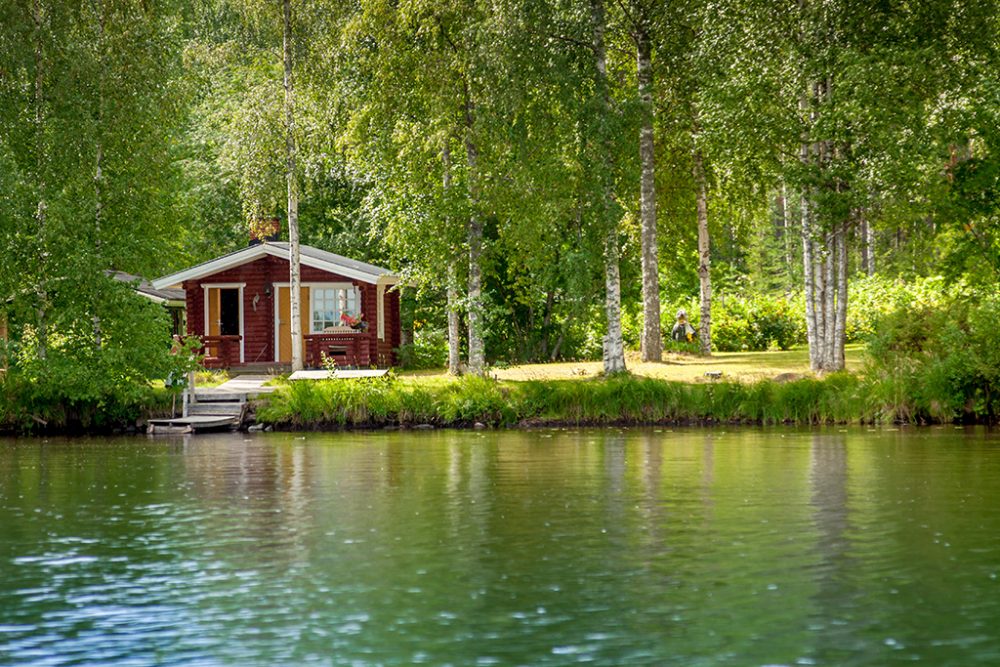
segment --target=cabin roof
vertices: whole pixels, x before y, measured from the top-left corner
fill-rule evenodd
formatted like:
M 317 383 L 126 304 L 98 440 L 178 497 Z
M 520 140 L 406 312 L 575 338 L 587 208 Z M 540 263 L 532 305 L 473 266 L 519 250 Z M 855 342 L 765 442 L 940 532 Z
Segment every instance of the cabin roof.
M 255 260 L 268 255 L 288 261 L 290 252 L 288 242 L 270 242 L 266 241 L 228 254 L 152 281 L 152 286 L 158 289 L 179 286 L 185 281 L 199 279 Z M 352 259 L 310 246 L 300 244 L 300 262 L 304 265 L 372 284 L 381 283 L 394 283 L 398 280 L 388 269 Z
M 183 289 L 169 288 L 156 289 L 151 282 L 139 276 L 120 271 L 109 270 L 105 273 L 118 282 L 128 283 L 135 292 L 159 304 L 176 304 L 183 305 L 185 301 L 185 293 Z

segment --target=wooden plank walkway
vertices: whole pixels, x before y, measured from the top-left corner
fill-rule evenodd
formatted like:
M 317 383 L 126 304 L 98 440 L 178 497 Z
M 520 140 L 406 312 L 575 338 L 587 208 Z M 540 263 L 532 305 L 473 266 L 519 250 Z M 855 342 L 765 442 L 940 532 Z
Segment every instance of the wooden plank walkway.
M 260 374 L 249 374 L 236 376 L 216 387 L 196 390 L 199 400 L 202 394 L 210 395 L 243 394 L 249 397 L 273 392 L 276 388 L 264 385 L 268 382 L 273 380 L 276 376 Z

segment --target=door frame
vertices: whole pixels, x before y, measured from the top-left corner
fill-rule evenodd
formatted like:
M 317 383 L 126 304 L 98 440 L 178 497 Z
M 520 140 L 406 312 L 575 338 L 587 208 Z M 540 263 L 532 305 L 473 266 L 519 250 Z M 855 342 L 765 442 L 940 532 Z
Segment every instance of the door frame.
M 240 345 L 240 364 L 245 363 L 245 349 L 244 294 L 245 282 L 238 283 L 202 283 L 203 293 L 204 319 L 204 335 L 209 335 L 209 306 L 208 289 L 238 289 L 238 310 Z

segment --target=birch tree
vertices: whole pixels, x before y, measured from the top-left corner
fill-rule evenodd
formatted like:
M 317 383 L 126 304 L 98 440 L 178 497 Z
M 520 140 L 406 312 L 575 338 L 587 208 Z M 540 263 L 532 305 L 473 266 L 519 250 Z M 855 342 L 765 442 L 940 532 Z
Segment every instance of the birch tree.
M 604 236 L 605 304 L 606 333 L 603 346 L 603 366 L 605 374 L 609 375 L 626 372 L 621 324 L 621 284 L 620 280 L 618 226 L 611 176 L 615 171 L 612 158 L 613 144 L 609 126 L 612 113 L 611 96 L 607 70 L 606 36 L 606 16 L 603 0 L 591 0 L 592 44 L 596 103 L 601 115 L 594 131 L 595 169 L 599 170 L 596 176 L 600 189 L 596 194 L 599 198 L 595 208 L 596 221 Z
M 641 361 L 662 361 L 661 316 L 659 278 L 656 184 L 656 168 L 654 130 L 654 70 L 653 63 L 655 28 L 654 5 L 643 0 L 634 0 L 621 5 L 628 25 L 628 32 L 635 47 L 636 75 L 640 121 L 639 136 L 640 182 L 640 243 L 643 313 L 643 329 L 640 339 Z
M 459 310 L 465 311 L 468 337 L 467 346 L 469 373 L 485 373 L 484 318 L 482 271 L 484 210 L 481 156 L 482 108 L 478 100 L 484 91 L 475 76 L 480 63 L 482 45 L 476 39 L 482 35 L 485 16 L 475 2 L 458 1 L 446 3 L 422 2 L 395 8 L 376 2 L 363 2 L 345 28 L 345 46 L 353 71 L 364 72 L 343 138 L 360 164 L 366 163 L 387 179 L 398 179 L 395 184 L 381 178 L 378 186 L 386 195 L 399 190 L 427 194 L 443 190 L 429 216 L 448 229 L 464 219 L 462 241 L 454 241 L 449 231 L 438 253 L 408 259 L 424 266 L 417 271 L 444 286 L 449 302 L 449 369 L 457 373 L 458 329 Z M 406 253 L 425 241 L 429 230 L 426 224 L 391 231 L 390 235 Z M 456 288 L 458 273 L 453 261 L 458 243 L 465 249 L 465 295 L 460 300 Z M 452 148 L 453 139 L 462 148 L 460 157 Z M 387 97 L 386 91 L 397 91 L 399 96 Z M 410 231 L 423 238 L 410 240 Z M 441 275 L 442 262 L 446 265 L 444 281 Z M 379 45 L 377 51 L 369 48 L 370 42 Z M 424 136 L 438 140 L 425 143 Z
M 291 353 L 291 366 L 293 371 L 300 370 L 304 367 L 301 331 L 301 303 L 300 280 L 301 266 L 298 217 L 298 183 L 296 167 L 295 118 L 294 107 L 293 56 L 293 30 L 291 0 L 282 0 L 284 112 L 285 126 L 285 177 L 287 185 L 287 214 L 289 241 L 289 286 Z

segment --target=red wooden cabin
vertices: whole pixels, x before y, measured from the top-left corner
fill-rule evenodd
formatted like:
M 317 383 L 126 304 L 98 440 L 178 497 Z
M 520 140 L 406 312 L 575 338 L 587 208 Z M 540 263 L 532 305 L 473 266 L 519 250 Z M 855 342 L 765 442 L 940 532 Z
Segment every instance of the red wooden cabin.
M 289 245 L 284 242 L 266 241 L 152 281 L 155 288 L 180 287 L 185 291 L 187 311 L 187 333 L 203 337 L 207 366 L 232 368 L 291 363 L 291 344 L 289 288 Z M 400 337 L 398 278 L 382 268 L 305 245 L 300 246 L 301 284 L 301 330 L 305 366 L 320 367 L 324 353 L 342 365 L 359 366 L 393 366 Z M 345 323 L 362 315 L 367 329 L 352 328 Z

